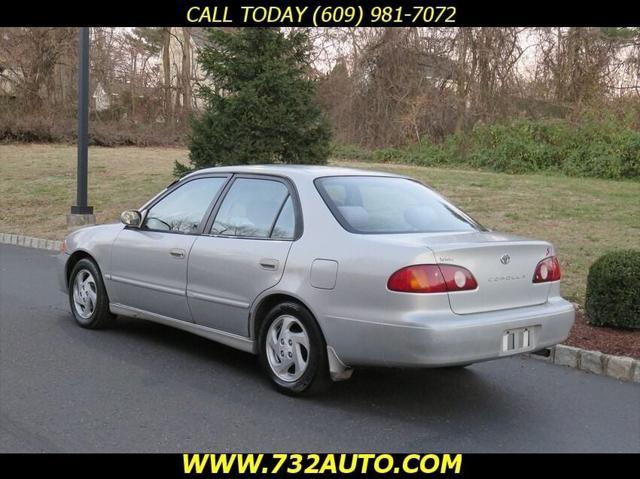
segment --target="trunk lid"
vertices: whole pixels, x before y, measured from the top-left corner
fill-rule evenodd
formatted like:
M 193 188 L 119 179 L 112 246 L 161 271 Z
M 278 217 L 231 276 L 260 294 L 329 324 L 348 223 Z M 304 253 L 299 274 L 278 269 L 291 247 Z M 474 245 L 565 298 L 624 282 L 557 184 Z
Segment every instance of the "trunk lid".
M 476 279 L 478 286 L 477 290 L 448 293 L 452 312 L 459 314 L 468 314 L 537 305 L 546 303 L 550 288 L 550 283 L 533 284 L 532 280 L 536 266 L 543 258 L 554 255 L 553 247 L 547 242 L 527 239 L 515 236 L 489 232 L 436 235 L 429 238 L 428 245 L 433 252 L 438 263 L 461 266 L 469 270 Z

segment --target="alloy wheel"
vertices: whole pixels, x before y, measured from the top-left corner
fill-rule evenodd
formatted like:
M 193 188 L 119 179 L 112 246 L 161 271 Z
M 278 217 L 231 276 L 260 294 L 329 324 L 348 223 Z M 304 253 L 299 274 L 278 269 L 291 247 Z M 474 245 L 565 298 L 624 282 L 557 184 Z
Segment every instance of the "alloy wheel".
M 73 302 L 76 313 L 83 319 L 89 319 L 94 312 L 97 306 L 97 287 L 96 282 L 92 274 L 87 269 L 82 269 L 76 274 L 73 286 Z

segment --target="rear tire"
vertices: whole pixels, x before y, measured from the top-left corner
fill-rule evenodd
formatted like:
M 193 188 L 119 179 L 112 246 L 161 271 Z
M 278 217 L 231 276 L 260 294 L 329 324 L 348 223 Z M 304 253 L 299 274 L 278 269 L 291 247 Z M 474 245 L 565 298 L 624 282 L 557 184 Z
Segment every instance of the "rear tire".
M 101 274 L 93 259 L 83 258 L 76 263 L 70 275 L 68 289 L 68 295 L 72 313 L 78 325 L 88 329 L 103 329 L 112 326 L 115 322 L 116 316 L 109 311 L 109 301 Z
M 262 367 L 278 391 L 288 395 L 314 395 L 325 391 L 332 385 L 329 375 L 326 345 L 320 329 L 314 318 L 306 308 L 296 302 L 284 302 L 274 307 L 266 316 L 261 326 L 258 338 L 259 344 L 259 357 Z

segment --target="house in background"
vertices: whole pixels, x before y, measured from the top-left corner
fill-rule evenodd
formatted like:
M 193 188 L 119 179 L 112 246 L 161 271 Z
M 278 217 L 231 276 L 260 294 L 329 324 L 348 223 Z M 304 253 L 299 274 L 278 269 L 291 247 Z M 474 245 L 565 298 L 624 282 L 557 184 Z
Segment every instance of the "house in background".
M 20 80 L 18 76 L 10 69 L 5 66 L 0 59 L 0 98 L 5 99 L 12 99 L 16 97 L 15 84 Z
M 92 107 L 95 111 L 100 112 L 107 110 L 111 107 L 113 102 L 112 97 L 118 95 L 114 93 L 110 95 L 107 93 L 102 84 L 103 83 L 98 82 L 93 92 L 92 99 Z

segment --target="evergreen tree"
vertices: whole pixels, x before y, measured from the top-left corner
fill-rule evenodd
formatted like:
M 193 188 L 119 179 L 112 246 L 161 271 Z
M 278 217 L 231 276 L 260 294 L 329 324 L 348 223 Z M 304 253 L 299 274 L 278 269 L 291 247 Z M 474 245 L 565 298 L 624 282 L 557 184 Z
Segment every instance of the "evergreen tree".
M 248 28 L 234 31 L 210 29 L 207 43 L 198 58 L 210 84 L 199 89 L 198 94 L 205 102 L 205 109 L 202 115 L 192 120 L 192 132 L 189 141 L 191 170 L 218 165 L 284 163 L 311 164 L 325 163 L 329 151 L 330 129 L 316 101 L 314 82 L 309 79 L 309 41 L 305 32 L 296 32 L 286 35 L 276 28 Z M 190 169 L 176 162 L 176 174 L 181 174 Z

